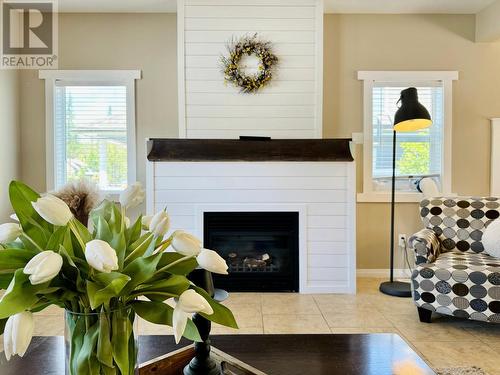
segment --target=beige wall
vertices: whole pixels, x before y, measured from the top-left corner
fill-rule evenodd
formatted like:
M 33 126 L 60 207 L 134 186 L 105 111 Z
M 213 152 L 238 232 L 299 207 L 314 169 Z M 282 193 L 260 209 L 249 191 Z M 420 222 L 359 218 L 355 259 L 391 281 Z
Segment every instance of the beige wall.
M 59 69 L 141 69 L 143 78 L 136 82 L 137 165 L 137 176 L 140 181 L 145 182 L 145 137 L 176 137 L 178 133 L 177 118 L 177 68 L 176 45 L 176 14 L 61 14 L 59 18 Z M 22 124 L 23 153 L 24 153 L 22 173 L 24 181 L 40 190 L 45 190 L 45 125 L 44 90 L 43 81 L 38 79 L 38 71 L 24 71 L 21 78 L 23 111 Z
M 0 171 L 0 223 L 9 219 L 9 215 L 13 213 L 8 196 L 8 185 L 11 180 L 20 178 L 20 163 L 19 130 L 20 126 L 19 119 L 20 112 L 19 103 L 19 75 L 18 71 L 10 70 L 0 70 Z
M 454 83 L 453 96 L 453 190 L 460 194 L 487 194 L 489 179 L 489 117 L 500 117 L 500 43 L 474 43 L 474 16 L 464 15 L 325 15 L 324 52 L 324 137 L 350 137 L 352 132 L 362 131 L 362 84 L 356 78 L 356 70 L 459 70 L 461 79 Z M 138 177 L 144 183 L 144 137 L 177 137 L 176 39 L 175 14 L 63 14 L 60 19 L 60 69 L 142 69 L 144 78 L 137 83 Z M 23 105 L 22 118 L 23 161 L 22 170 L 23 179 L 42 190 L 45 186 L 44 119 L 43 86 L 35 72 L 23 72 L 21 80 Z M 358 204 L 358 268 L 387 268 L 388 259 L 389 205 L 380 203 Z M 411 233 L 420 228 L 417 204 L 400 204 L 397 208 L 397 233 Z
M 473 15 L 326 15 L 325 20 L 324 45 L 325 60 L 324 85 L 324 136 L 329 137 L 348 137 L 353 132 L 362 132 L 362 83 L 356 79 L 356 71 L 362 70 L 458 70 L 461 78 L 453 83 L 453 192 L 466 195 L 487 195 L 489 191 L 489 178 L 490 126 L 488 118 L 500 116 L 500 43 L 474 43 L 475 22 Z M 382 203 L 364 203 L 357 206 L 358 268 L 386 268 L 388 263 L 389 229 L 389 205 Z M 417 204 L 398 204 L 397 209 L 396 232 L 409 234 L 420 228 Z M 357 175 L 361 178 L 361 167 Z M 357 160 L 362 159 L 359 152 Z

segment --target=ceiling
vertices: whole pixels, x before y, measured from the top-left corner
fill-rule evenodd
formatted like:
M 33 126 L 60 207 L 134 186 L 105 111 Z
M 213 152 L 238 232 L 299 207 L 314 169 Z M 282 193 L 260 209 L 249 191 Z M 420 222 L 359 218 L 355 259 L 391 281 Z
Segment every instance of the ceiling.
M 325 13 L 440 13 L 463 14 L 473 14 L 480 11 L 496 0 L 325 0 Z M 59 0 L 59 12 L 176 12 L 176 0 Z

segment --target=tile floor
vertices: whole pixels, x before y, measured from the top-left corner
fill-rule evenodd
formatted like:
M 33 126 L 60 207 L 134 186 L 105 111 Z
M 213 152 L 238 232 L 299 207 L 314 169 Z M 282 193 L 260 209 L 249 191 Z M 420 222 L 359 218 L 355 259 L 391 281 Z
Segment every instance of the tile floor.
M 269 294 L 247 293 L 233 293 L 225 303 L 233 311 L 240 326 L 239 331 L 214 325 L 212 332 L 216 334 L 235 334 L 326 333 L 375 333 L 394 332 L 402 337 L 434 367 L 469 366 L 475 365 L 481 367 L 491 375 L 500 375 L 500 326 L 449 317 L 438 317 L 430 324 L 419 323 L 416 309 L 411 300 L 386 296 L 378 293 L 378 284 L 382 281 L 374 278 L 358 278 L 358 291 L 356 295 L 310 295 L 275 293 Z M 62 310 L 55 308 L 50 308 L 36 315 L 35 335 L 63 335 L 63 327 Z M 168 327 L 154 325 L 144 321 L 139 321 L 139 334 L 172 334 Z

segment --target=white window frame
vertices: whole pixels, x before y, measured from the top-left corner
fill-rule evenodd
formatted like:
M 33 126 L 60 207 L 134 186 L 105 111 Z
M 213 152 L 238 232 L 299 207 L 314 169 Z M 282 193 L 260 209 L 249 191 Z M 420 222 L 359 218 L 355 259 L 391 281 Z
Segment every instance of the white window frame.
M 363 80 L 363 191 L 357 194 L 357 202 L 391 202 L 391 192 L 379 191 L 373 191 L 372 158 L 372 97 L 374 84 L 377 82 L 395 83 L 402 82 L 411 82 L 415 84 L 433 81 L 441 81 L 443 86 L 444 109 L 443 107 L 444 120 L 442 156 L 442 164 L 441 183 L 443 195 L 454 195 L 451 193 L 452 173 L 452 82 L 458 79 L 459 75 L 457 71 L 358 71 L 358 80 Z M 420 192 L 400 192 L 396 191 L 396 202 L 418 202 L 424 197 Z
M 46 190 L 50 191 L 55 189 L 56 163 L 54 152 L 56 134 L 54 121 L 55 107 L 54 93 L 55 91 L 56 81 L 61 81 L 74 82 L 80 84 L 97 85 L 101 84 L 112 85 L 114 84 L 126 86 L 127 90 L 127 175 L 128 185 L 136 181 L 136 147 L 135 80 L 141 79 L 141 70 L 39 70 L 39 78 L 45 80 L 46 147 Z M 119 193 L 116 191 L 105 191 L 105 193 L 113 195 Z

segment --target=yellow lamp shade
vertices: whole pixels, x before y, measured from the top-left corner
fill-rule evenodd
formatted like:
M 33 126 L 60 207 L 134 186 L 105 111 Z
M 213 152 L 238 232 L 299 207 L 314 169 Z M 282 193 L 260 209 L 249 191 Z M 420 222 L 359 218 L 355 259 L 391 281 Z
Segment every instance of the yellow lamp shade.
M 419 130 L 427 128 L 431 126 L 433 122 L 429 119 L 409 119 L 411 120 L 406 120 L 401 122 L 394 125 L 393 129 L 398 132 L 410 132 Z
M 411 87 L 402 91 L 400 99 L 401 103 L 401 107 L 396 112 L 394 120 L 394 131 L 399 132 L 409 132 L 424 129 L 430 127 L 432 123 L 431 116 L 427 110 L 418 100 L 417 88 Z

